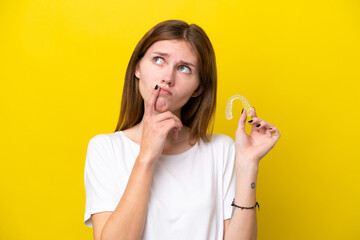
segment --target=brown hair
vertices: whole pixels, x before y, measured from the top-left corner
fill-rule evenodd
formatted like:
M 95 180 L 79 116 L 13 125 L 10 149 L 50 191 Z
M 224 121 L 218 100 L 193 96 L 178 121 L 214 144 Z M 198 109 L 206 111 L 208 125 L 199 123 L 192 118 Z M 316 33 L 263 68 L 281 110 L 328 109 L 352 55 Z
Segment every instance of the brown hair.
M 139 90 L 139 80 L 135 75 L 136 64 L 140 61 L 152 44 L 161 40 L 184 40 L 190 44 L 195 52 L 198 60 L 200 84 L 197 90 L 203 89 L 202 93 L 196 97 L 191 97 L 187 103 L 181 108 L 181 120 L 184 126 L 190 127 L 190 140 L 198 141 L 201 137 L 204 142 L 210 142 L 214 125 L 214 118 L 216 106 L 217 74 L 215 55 L 211 42 L 202 28 L 194 24 L 187 24 L 186 22 L 178 20 L 167 20 L 156 25 L 146 33 L 138 43 L 130 59 L 126 72 L 119 119 L 115 132 L 130 128 L 141 122 L 144 112 L 144 102 Z M 211 122 L 210 135 L 207 135 L 207 128 Z

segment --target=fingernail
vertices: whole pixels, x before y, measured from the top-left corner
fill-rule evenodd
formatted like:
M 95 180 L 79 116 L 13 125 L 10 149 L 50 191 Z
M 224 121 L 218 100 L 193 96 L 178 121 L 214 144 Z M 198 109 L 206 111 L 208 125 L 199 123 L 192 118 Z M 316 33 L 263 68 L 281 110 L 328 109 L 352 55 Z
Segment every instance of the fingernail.
M 244 110 L 243 108 L 241 114 L 242 114 Z
M 260 124 L 259 124 L 255 127 L 260 127 L 262 125 Z
M 248 123 L 252 123 L 253 121 L 254 120 L 249 120 Z
M 155 87 L 155 90 L 157 90 L 159 86 L 157 84 Z

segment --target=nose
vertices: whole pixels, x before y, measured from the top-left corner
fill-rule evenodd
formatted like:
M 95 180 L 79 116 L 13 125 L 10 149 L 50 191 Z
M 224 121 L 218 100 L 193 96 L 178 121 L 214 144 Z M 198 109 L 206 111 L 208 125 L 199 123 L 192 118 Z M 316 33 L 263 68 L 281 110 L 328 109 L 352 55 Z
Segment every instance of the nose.
M 172 66 L 167 66 L 169 67 L 164 68 L 163 77 L 162 75 L 162 80 L 161 82 L 166 84 L 170 86 L 172 86 L 174 84 L 174 80 L 175 76 L 174 77 L 175 72 Z

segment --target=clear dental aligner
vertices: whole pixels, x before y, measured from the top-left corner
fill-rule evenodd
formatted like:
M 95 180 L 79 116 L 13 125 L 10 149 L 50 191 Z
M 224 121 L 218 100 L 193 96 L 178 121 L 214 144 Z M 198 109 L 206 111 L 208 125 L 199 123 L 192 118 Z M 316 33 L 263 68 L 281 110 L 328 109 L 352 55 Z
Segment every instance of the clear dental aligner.
M 232 113 L 232 104 L 235 99 L 240 99 L 247 113 L 247 116 L 251 117 L 251 113 L 250 111 L 251 107 L 249 103 L 245 97 L 240 95 L 234 95 L 228 99 L 225 112 L 226 116 L 226 119 L 229 120 L 233 118 Z

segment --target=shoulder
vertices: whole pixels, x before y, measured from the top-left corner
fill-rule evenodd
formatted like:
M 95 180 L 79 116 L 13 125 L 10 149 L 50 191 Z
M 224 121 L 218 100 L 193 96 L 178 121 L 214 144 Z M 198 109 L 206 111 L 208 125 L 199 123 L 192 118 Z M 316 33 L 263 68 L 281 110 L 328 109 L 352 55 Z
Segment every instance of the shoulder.
M 132 140 L 127 137 L 122 131 L 116 131 L 118 132 L 111 133 L 99 134 L 92 137 L 89 141 L 88 147 L 88 151 L 103 152 L 118 156 L 120 154 L 136 153 L 139 149 L 139 145 Z
M 93 149 L 105 151 L 109 151 L 113 150 L 113 147 L 115 142 L 119 137 L 117 133 L 106 133 L 104 134 L 100 134 L 96 135 L 91 138 L 90 139 L 88 145 L 88 149 Z
M 116 164 L 116 138 L 119 138 L 113 133 L 106 134 L 99 134 L 92 137 L 89 141 L 87 149 L 86 158 L 86 165 L 88 165 L 94 169 L 103 168 L 107 169 L 114 164 Z
M 211 137 L 210 143 L 209 141 L 206 146 L 210 147 L 213 154 L 220 156 L 227 156 L 228 154 L 233 152 L 235 147 L 235 143 L 233 139 L 232 138 L 228 136 L 223 134 L 219 134 L 213 133 Z
M 234 144 L 234 140 L 230 137 L 224 134 L 220 134 L 214 133 L 213 132 L 210 143 L 211 142 L 214 146 L 226 146 L 230 147 Z
M 100 134 L 96 135 L 91 138 L 90 137 L 89 144 L 95 144 L 100 145 L 104 144 L 109 143 L 110 140 L 111 142 L 111 133 L 109 134 Z
M 96 135 L 91 138 L 90 137 L 90 142 L 106 143 L 110 143 L 123 138 L 123 134 L 121 134 L 121 131 L 116 131 L 118 132 L 110 133 L 105 133 Z
M 212 142 L 213 141 L 214 141 L 214 145 L 213 150 L 215 155 L 216 154 L 222 161 L 223 171 L 232 171 L 232 166 L 234 166 L 235 154 L 235 144 L 234 140 L 230 137 L 226 135 L 222 134 L 213 134 Z

